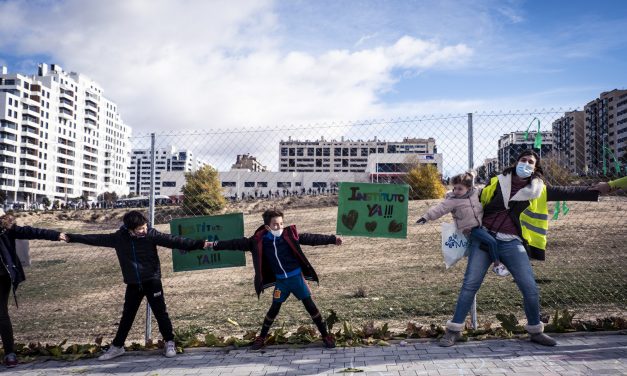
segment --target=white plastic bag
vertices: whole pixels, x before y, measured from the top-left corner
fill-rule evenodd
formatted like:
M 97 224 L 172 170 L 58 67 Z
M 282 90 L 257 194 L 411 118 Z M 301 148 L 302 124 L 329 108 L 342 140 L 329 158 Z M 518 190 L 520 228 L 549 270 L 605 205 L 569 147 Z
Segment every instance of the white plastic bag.
M 447 223 L 442 223 L 441 227 L 442 233 L 442 252 L 446 269 L 450 268 L 464 256 L 467 250 L 468 245 L 468 241 L 464 234 L 456 228 L 455 224 Z
M 29 245 L 29 241 L 26 239 L 17 239 L 15 240 L 16 244 L 16 253 L 21 262 L 21 263 L 23 267 L 27 267 L 31 266 L 31 263 L 29 251 L 30 250 Z

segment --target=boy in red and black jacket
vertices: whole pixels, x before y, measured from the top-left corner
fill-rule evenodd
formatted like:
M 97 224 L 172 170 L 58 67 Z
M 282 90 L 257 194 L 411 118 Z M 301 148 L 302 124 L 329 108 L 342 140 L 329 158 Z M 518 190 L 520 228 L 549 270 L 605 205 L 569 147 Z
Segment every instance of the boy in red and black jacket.
M 322 335 L 324 346 L 328 348 L 335 348 L 335 341 L 327 330 L 320 313 L 311 297 L 311 293 L 305 280 L 318 282 L 318 276 L 301 249 L 301 244 L 313 246 L 334 244 L 341 245 L 342 239 L 333 235 L 327 235 L 304 233 L 299 235 L 294 225 L 284 228 L 282 211 L 277 210 L 266 210 L 263 214 L 264 225 L 260 226 L 252 237 L 213 242 L 213 250 L 230 250 L 251 251 L 255 273 L 254 284 L 258 297 L 265 288 L 274 286 L 273 301 L 264 320 L 260 334 L 255 340 L 251 348 L 257 350 L 263 347 L 267 338 L 271 325 L 279 313 L 282 303 L 292 294 L 301 301 Z

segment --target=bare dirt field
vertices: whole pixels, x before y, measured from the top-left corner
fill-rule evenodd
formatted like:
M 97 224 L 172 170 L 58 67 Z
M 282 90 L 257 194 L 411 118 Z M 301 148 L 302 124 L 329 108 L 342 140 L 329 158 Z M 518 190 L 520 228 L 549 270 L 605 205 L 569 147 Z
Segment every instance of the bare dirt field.
M 440 200 L 409 202 L 410 216 L 407 239 L 345 237 L 343 246 L 302 247 L 319 274 L 320 284 L 311 285 L 314 299 L 325 317 L 331 308 L 343 319 L 359 325 L 372 320 L 377 324 L 388 323 L 392 331 L 403 331 L 409 321 L 422 324 L 441 323 L 451 317 L 465 267 L 465 260 L 445 271 L 440 249 L 440 223 L 451 221 L 449 216 L 420 227 L 412 223 L 429 207 Z M 113 249 L 55 242 L 31 241 L 32 266 L 26 269 L 27 281 L 18 289 L 19 309 L 12 305 L 10 309 L 18 342 L 38 341 L 50 343 L 67 339 L 71 342 L 90 342 L 100 335 L 110 342 L 115 332 L 121 311 L 125 287 Z M 569 309 L 579 318 L 625 317 L 627 310 L 627 200 L 623 197 L 607 197 L 596 203 L 568 203 L 571 212 L 551 222 L 546 262 L 534 262 L 534 268 L 541 291 L 543 314 L 553 315 L 556 309 Z M 220 335 L 240 335 L 249 330 L 257 330 L 271 302 L 271 291 L 266 291 L 258 301 L 252 285 L 253 271 L 249 254 L 246 267 L 176 273 L 172 272 L 171 251 L 163 248 L 160 253 L 166 300 L 175 328 L 183 329 L 195 326 Z M 261 223 L 261 210 L 274 205 L 285 210 L 285 224 L 296 224 L 300 232 L 335 234 L 337 199 L 332 197 L 290 198 L 268 202 L 248 202 L 230 206 L 228 212 L 244 212 L 246 234 L 250 235 Z M 113 232 L 120 224 L 123 210 L 94 211 L 21 215 L 19 223 L 71 232 Z M 521 297 L 511 277 L 502 278 L 490 273 L 478 294 L 479 323 L 496 322 L 495 313 L 512 313 L 523 319 Z M 292 297 L 284 304 L 275 325 L 292 330 L 311 321 L 302 305 Z M 169 232 L 168 220 L 182 215 L 175 208 L 157 210 L 156 221 L 158 230 Z M 129 340 L 143 340 L 145 309 L 142 305 Z M 156 322 L 153 327 L 154 338 L 159 338 Z M 228 319 L 235 321 L 239 326 L 231 324 Z

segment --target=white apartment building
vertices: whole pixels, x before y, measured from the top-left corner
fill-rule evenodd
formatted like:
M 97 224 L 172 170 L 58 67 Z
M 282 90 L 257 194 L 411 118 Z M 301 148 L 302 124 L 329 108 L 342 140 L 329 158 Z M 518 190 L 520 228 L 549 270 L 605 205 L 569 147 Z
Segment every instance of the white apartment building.
M 279 147 L 279 171 L 284 172 L 356 172 L 360 173 L 365 172 L 368 167 L 368 158 L 372 155 L 379 155 L 382 159 L 387 154 L 393 154 L 434 155 L 438 154 L 434 138 L 423 139 L 411 138 L 405 138 L 400 142 L 394 142 L 380 141 L 376 139 L 367 141 L 357 140 L 332 140 L 328 141 L 323 138 L 313 141 L 292 140 L 291 136 L 287 141 L 281 141 Z
M 180 175 L 173 180 L 184 180 L 184 173 L 196 171 L 206 164 L 202 161 L 194 157 L 193 152 L 188 150 L 178 150 L 173 146 L 155 149 L 155 194 L 159 195 L 162 194 L 162 188 L 176 188 L 176 184 L 171 182 L 169 178 L 162 182 L 162 173 L 169 172 L 176 172 L 174 173 L 167 176 L 177 176 L 176 171 Z M 150 195 L 151 157 L 150 149 L 133 149 L 131 155 L 130 161 L 128 187 L 131 193 L 138 195 Z M 168 192 L 172 190 L 164 189 Z
M 619 95 L 618 100 L 616 104 L 616 111 L 615 136 L 615 143 L 614 147 L 615 153 L 617 158 L 622 158 L 623 160 L 627 160 L 627 92 Z M 624 166 L 625 172 L 627 172 L 627 166 Z
M 580 174 L 584 172 L 585 168 L 584 115 L 584 111 L 572 111 L 566 113 L 561 117 L 553 122 L 552 126 L 553 140 L 553 154 L 561 166 L 567 167 L 571 173 Z
M 37 75 L 28 75 L 17 73 L 9 74 L 7 67 L 0 67 L 0 190 L 5 193 L 8 203 L 18 203 L 32 204 L 41 202 L 45 196 L 52 202 L 57 199 L 62 201 L 87 195 L 92 202 L 102 192 L 113 191 L 120 195 L 127 193 L 127 170 L 130 147 L 129 139 L 131 130 L 121 119 L 117 105 L 103 95 L 103 90 L 98 84 L 81 74 L 73 72 L 65 72 L 59 65 L 40 64 Z

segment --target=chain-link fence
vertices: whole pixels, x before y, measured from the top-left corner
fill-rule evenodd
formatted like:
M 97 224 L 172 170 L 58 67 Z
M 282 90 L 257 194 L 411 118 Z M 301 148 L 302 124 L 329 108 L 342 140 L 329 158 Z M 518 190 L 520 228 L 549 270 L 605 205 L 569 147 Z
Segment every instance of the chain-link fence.
M 618 148 L 610 139 L 594 138 L 586 133 L 587 122 L 569 118 L 570 111 L 558 110 L 426 117 L 330 124 L 249 128 L 234 130 L 160 133 L 134 136 L 129 182 L 131 196 L 112 198 L 106 208 L 80 212 L 56 212 L 36 219 L 24 214 L 21 222 L 77 233 L 108 233 L 120 227 L 122 214 L 135 206 L 147 212 L 154 172 L 155 228 L 168 234 L 171 219 L 204 215 L 203 207 L 184 202 L 202 192 L 184 192 L 185 171 L 198 171 L 206 163 L 216 170 L 217 185 L 226 202 L 219 213 L 244 212 L 245 235 L 249 237 L 262 222 L 261 213 L 266 208 L 282 208 L 286 224 L 296 224 L 300 232 L 335 234 L 337 210 L 337 184 L 343 181 L 405 183 L 407 172 L 418 165 L 431 164 L 441 173 L 443 182 L 471 166 L 477 170 L 480 184 L 513 163 L 520 150 L 535 146 L 541 153 L 548 184 L 585 186 L 627 173 Z M 314 299 L 322 312 L 336 311 L 341 319 L 361 323 L 373 320 L 401 331 L 408 321 L 438 324 L 451 317 L 463 276 L 466 260 L 446 271 L 441 256 L 440 223 L 453 221 L 448 215 L 422 226 L 412 225 L 428 208 L 441 202 L 441 198 L 409 201 L 408 239 L 345 237 L 343 246 L 303 247 L 320 278 L 320 285 L 311 285 Z M 625 316 L 627 297 L 627 264 L 625 260 L 627 198 L 620 190 L 595 202 L 560 202 L 560 211 L 550 223 L 546 261 L 533 263 L 544 315 L 552 314 L 558 309 L 568 309 L 581 318 L 600 318 L 614 315 Z M 36 241 L 31 243 L 32 266 L 27 271 L 27 281 L 19 288 L 20 309 L 13 314 L 18 340 L 56 341 L 68 338 L 72 341 L 89 341 L 98 336 L 113 338 L 119 319 L 125 290 L 114 249 Z M 236 335 L 259 328 L 272 298 L 268 290 L 258 301 L 253 286 L 253 272 L 250 254 L 245 267 L 173 272 L 171 250 L 161 248 L 160 253 L 166 301 L 175 328 L 197 326 L 216 333 Z M 488 274 L 477 296 L 479 323 L 496 322 L 496 313 L 512 313 L 523 319 L 522 299 L 512 278 Z M 300 303 L 290 299 L 274 324 L 292 330 L 311 321 Z M 129 339 L 138 341 L 145 336 L 141 309 Z M 152 326 L 152 335 L 159 338 L 156 326 Z M 589 145 L 601 143 L 594 151 Z M 550 203 L 551 216 L 556 205 Z

